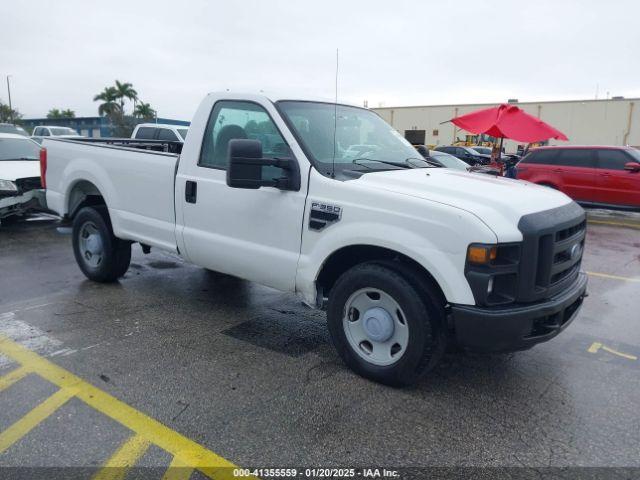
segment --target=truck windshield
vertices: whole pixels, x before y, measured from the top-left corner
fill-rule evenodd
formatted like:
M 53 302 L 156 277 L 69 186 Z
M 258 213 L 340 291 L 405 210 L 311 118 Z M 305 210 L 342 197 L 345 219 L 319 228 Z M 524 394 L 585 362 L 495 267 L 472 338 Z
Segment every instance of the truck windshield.
M 422 160 L 410 143 L 375 113 L 362 108 L 316 102 L 290 101 L 281 101 L 277 104 L 297 138 L 320 172 L 324 174 L 331 173 L 334 159 L 336 173 L 346 170 L 378 171 L 405 168 L 420 168 L 429 166 L 425 161 L 407 161 L 411 159 Z

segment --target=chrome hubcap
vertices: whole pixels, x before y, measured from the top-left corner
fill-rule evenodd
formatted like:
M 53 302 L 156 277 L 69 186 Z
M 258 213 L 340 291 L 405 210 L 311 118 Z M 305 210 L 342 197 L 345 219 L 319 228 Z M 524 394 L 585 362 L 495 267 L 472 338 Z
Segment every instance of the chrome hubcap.
M 409 330 L 404 313 L 397 302 L 388 294 L 381 290 L 373 288 L 365 288 L 355 292 L 347 299 L 343 320 L 343 327 L 348 341 L 353 350 L 366 361 L 377 365 L 384 366 L 392 364 L 398 361 L 407 349 L 409 337 Z
M 81 226 L 80 232 L 79 245 L 82 256 L 86 264 L 94 268 L 100 265 L 103 259 L 103 243 L 99 231 L 93 222 L 87 222 Z

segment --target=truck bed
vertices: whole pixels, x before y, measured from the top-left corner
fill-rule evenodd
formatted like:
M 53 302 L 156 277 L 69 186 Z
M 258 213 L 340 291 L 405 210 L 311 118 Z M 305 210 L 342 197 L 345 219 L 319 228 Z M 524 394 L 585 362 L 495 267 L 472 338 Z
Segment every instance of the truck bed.
M 102 195 L 108 206 L 114 232 L 117 237 L 143 243 L 172 251 L 176 251 L 174 189 L 175 173 L 179 157 L 176 153 L 155 150 L 166 149 L 175 142 L 142 141 L 129 139 L 47 139 L 42 144 L 47 149 L 46 194 L 48 207 L 62 215 L 67 215 L 88 195 Z

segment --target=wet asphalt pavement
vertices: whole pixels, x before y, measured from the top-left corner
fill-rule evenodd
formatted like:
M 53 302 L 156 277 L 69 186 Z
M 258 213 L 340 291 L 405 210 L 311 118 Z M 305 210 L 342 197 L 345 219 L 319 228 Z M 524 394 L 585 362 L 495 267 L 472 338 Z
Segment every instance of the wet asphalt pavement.
M 366 381 L 345 368 L 330 345 L 323 313 L 309 310 L 294 296 L 185 264 L 177 257 L 157 251 L 145 256 L 135 245 L 131 267 L 120 283 L 105 285 L 88 282 L 74 263 L 70 237 L 57 232 L 54 220 L 36 220 L 0 228 L 0 333 L 22 343 L 43 357 L 239 466 L 390 466 L 640 466 L 640 228 L 590 223 L 583 269 L 591 274 L 588 299 L 575 322 L 558 338 L 525 352 L 505 355 L 448 354 L 432 374 L 413 388 L 397 390 Z M 0 455 L 0 466 L 100 466 L 127 437 L 127 429 L 74 398 Z M 0 428 L 1 432 L 57 389 L 40 377 L 29 377 L 0 392 Z M 140 461 L 146 465 L 166 465 L 171 457 L 154 446 Z M 0 377 L 16 366 L 0 355 Z

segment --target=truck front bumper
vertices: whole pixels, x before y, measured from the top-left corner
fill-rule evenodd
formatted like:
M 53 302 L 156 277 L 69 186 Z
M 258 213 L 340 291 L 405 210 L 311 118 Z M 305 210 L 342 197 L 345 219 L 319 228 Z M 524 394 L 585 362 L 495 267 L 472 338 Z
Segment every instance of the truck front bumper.
M 26 192 L 20 195 L 8 196 L 0 198 L 0 219 L 13 215 L 22 215 L 30 211 L 37 210 L 46 210 L 46 202 L 45 191 L 41 189 L 35 189 Z
M 517 306 L 485 308 L 466 305 L 452 305 L 451 310 L 456 342 L 462 348 L 474 351 L 491 352 L 504 352 L 528 349 L 536 344 L 550 340 L 566 328 L 576 316 L 587 293 L 587 275 L 581 272 L 571 287 L 556 296 L 540 302 Z

